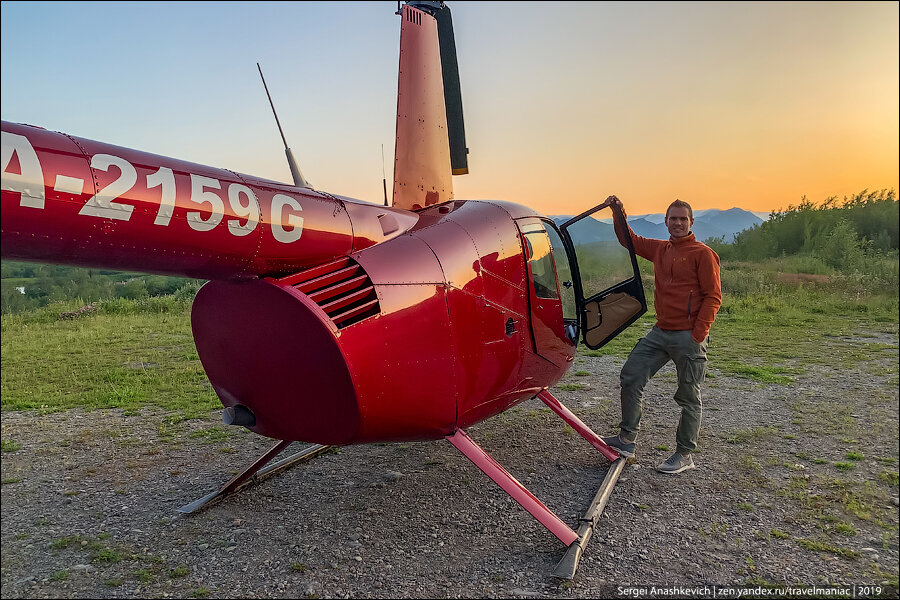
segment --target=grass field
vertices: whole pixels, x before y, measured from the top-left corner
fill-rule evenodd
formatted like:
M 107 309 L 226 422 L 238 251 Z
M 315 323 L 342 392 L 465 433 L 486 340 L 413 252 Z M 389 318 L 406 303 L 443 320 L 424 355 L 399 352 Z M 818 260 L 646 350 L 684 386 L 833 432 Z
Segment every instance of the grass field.
M 190 328 L 190 303 L 165 297 L 141 301 L 121 300 L 99 303 L 96 310 L 83 313 L 74 318 L 60 318 L 61 314 L 78 311 L 79 303 L 56 303 L 40 309 L 15 315 L 4 315 L 2 319 L 2 411 L 23 410 L 54 411 L 79 407 L 89 409 L 116 407 L 131 410 L 150 405 L 176 411 L 186 417 L 203 416 L 220 404 L 207 379 L 196 352 Z
M 834 275 L 811 279 L 799 278 L 790 270 L 798 266 L 790 261 L 777 260 L 764 263 L 744 263 L 724 264 L 722 268 L 723 303 L 710 335 L 715 366 L 725 372 L 765 382 L 788 382 L 792 372 L 806 364 L 818 364 L 837 369 L 865 360 L 874 354 L 891 350 L 875 338 L 854 337 L 856 331 L 866 331 L 868 335 L 897 333 L 898 327 L 898 299 L 896 275 L 887 278 L 871 279 Z M 587 355 L 613 354 L 626 357 L 637 340 L 656 321 L 652 306 L 653 292 L 652 268 L 645 260 L 641 265 L 649 310 L 639 321 L 599 351 L 581 351 Z M 840 337 L 855 338 L 838 352 L 823 355 L 819 350 L 821 339 Z

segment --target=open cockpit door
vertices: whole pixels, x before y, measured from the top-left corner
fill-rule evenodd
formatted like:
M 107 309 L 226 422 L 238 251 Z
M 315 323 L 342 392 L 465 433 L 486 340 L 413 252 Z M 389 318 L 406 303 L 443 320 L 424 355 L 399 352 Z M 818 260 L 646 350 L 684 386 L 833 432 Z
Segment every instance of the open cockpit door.
M 613 224 L 618 221 L 623 231 L 627 231 L 624 214 L 619 206 L 603 203 L 563 223 L 560 228 L 565 246 L 570 259 L 583 339 L 588 348 L 596 349 L 604 345 L 645 313 L 647 306 L 636 258 L 630 237 L 624 239 L 624 246 L 618 241 Z

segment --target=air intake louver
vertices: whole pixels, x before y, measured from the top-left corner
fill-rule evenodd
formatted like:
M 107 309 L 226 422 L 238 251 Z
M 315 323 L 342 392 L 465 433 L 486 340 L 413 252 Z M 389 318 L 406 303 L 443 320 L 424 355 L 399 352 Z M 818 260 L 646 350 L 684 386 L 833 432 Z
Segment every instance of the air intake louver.
M 371 280 L 359 264 L 347 256 L 335 261 L 312 268 L 277 280 L 279 284 L 292 286 L 305 294 L 322 308 L 339 328 L 344 327 L 380 313 L 377 295 Z

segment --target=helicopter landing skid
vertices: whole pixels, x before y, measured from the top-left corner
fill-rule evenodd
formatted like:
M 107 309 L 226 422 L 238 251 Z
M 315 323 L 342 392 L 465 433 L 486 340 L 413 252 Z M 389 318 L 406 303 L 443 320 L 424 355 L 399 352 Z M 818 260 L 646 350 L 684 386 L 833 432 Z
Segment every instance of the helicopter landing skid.
M 267 466 L 269 462 L 289 445 L 293 442 L 285 440 L 279 442 L 243 471 L 234 477 L 218 490 L 177 509 L 180 514 L 192 514 L 225 497 L 238 491 L 247 486 L 258 482 L 270 475 L 274 474 L 298 463 L 307 461 L 329 450 L 333 446 L 314 444 L 294 454 Z

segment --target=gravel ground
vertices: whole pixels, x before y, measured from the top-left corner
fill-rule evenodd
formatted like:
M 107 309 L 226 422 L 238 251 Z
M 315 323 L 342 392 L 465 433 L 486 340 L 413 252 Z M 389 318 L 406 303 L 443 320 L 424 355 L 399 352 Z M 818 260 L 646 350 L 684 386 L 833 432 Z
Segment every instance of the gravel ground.
M 573 582 L 558 580 L 549 575 L 563 553 L 563 546 L 446 441 L 348 446 L 287 470 L 191 516 L 178 516 L 176 508 L 212 491 L 267 449 L 273 441 L 221 425 L 221 410 L 204 419 L 172 423 L 159 410 L 2 414 L 2 598 L 237 597 L 543 597 L 584 598 L 626 595 L 619 586 L 741 584 L 758 586 L 848 584 L 882 585 L 882 595 L 895 597 L 898 566 L 897 458 L 898 446 L 897 334 L 855 339 L 835 338 L 830 344 L 882 343 L 882 350 L 839 374 L 809 364 L 787 384 L 765 384 L 716 372 L 713 347 L 711 375 L 704 390 L 704 421 L 697 469 L 673 477 L 653 470 L 674 448 L 674 371 L 668 366 L 647 387 L 644 427 L 636 457 L 626 465 Z M 535 399 L 470 429 L 469 434 L 564 520 L 575 528 L 610 464 Z M 622 358 L 585 356 L 553 393 L 599 433 L 612 432 L 618 420 L 618 375 Z M 9 440 L 21 447 L 9 452 Z M 850 450 L 862 458 L 847 460 Z

